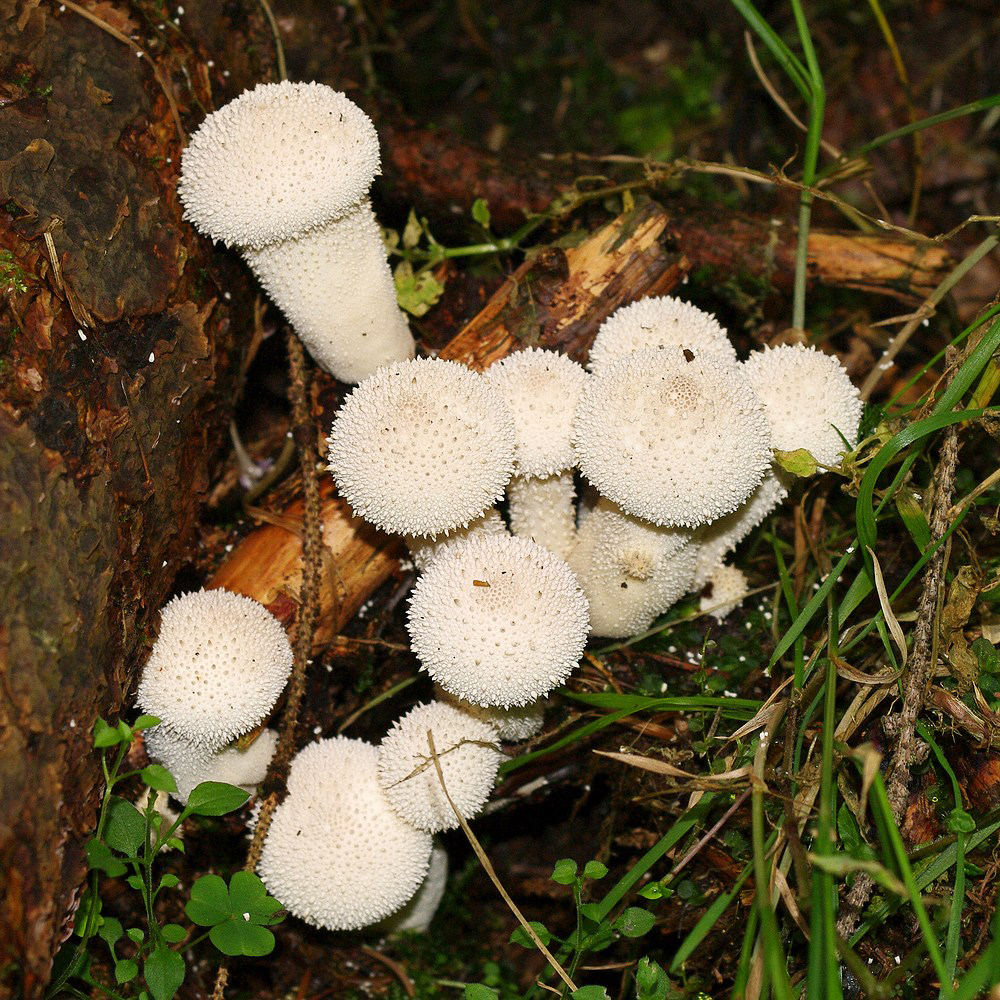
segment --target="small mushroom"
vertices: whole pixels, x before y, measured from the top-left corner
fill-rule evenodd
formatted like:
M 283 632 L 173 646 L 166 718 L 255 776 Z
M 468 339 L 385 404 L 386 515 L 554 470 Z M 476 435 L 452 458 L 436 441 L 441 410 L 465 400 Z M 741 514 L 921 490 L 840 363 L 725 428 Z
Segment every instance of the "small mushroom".
M 343 94 L 321 84 L 284 82 L 258 85 L 207 117 L 184 150 L 178 191 L 187 217 L 204 235 L 239 249 L 271 298 L 284 313 L 318 364 L 339 379 L 355 383 L 390 361 L 413 357 L 415 346 L 405 318 L 397 306 L 394 285 L 367 192 L 379 169 L 378 139 L 370 118 Z
M 732 565 L 720 564 L 716 568 L 708 582 L 707 588 L 709 592 L 702 595 L 700 601 L 700 610 L 709 614 L 721 623 L 747 596 L 749 589 L 746 577 L 740 569 Z

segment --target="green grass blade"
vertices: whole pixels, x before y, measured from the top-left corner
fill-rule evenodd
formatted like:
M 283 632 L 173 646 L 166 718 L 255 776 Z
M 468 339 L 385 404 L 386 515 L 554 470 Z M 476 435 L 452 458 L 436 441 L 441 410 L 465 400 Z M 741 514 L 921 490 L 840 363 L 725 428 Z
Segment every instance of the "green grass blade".
M 732 4 L 762 41 L 804 99 L 808 102 L 811 97 L 809 75 L 801 62 L 757 10 L 749 0 L 731 0 Z

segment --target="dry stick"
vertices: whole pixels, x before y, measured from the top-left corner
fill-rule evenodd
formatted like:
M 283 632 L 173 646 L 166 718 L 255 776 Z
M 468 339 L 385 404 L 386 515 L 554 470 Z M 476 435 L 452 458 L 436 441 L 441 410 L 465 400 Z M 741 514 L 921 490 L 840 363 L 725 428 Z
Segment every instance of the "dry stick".
M 312 424 L 309 400 L 310 372 L 301 343 L 290 328 L 286 331 L 289 360 L 289 396 L 292 407 L 293 429 L 300 460 L 304 498 L 303 551 L 303 575 L 293 648 L 294 654 L 293 665 L 275 753 L 269 765 L 264 783 L 265 787 L 276 784 L 283 788 L 288 765 L 295 748 L 296 729 L 305 686 L 305 678 L 318 617 L 320 577 L 322 562 L 322 536 L 317 469 L 316 435 Z M 243 870 L 252 871 L 256 869 L 273 814 L 278 804 L 279 794 L 273 790 L 262 803 Z M 212 1000 L 223 1000 L 228 973 L 227 963 L 224 959 L 218 970 Z
M 577 990 L 576 985 L 556 959 L 546 947 L 504 888 L 486 854 L 465 819 L 457 808 L 446 786 L 438 754 L 436 750 L 432 730 L 427 730 L 427 738 L 430 752 L 441 788 L 462 829 L 482 866 L 502 897 L 534 944 L 546 958 L 552 968 L 573 993 Z
M 911 767 L 918 745 L 915 727 L 917 718 L 924 706 L 927 689 L 933 675 L 935 642 L 936 608 L 939 598 L 946 546 L 940 546 L 928 564 L 918 605 L 912 653 L 904 687 L 903 706 L 900 716 L 897 740 L 890 762 L 887 796 L 897 822 L 905 811 Z M 949 526 L 958 452 L 958 425 L 951 425 L 946 432 L 937 471 L 937 485 L 930 527 L 932 544 L 940 539 Z M 837 925 L 838 934 L 846 940 L 853 932 L 862 909 L 867 903 L 873 889 L 873 882 L 866 874 L 860 873 L 848 895 Z

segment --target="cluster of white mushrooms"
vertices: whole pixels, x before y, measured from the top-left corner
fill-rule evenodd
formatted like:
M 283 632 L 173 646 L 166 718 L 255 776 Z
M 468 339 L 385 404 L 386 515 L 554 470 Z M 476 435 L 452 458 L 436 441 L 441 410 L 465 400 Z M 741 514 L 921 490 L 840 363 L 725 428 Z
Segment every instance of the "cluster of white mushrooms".
M 292 762 L 287 797 L 275 813 L 258 869 L 269 889 L 292 913 L 322 928 L 354 929 L 391 918 L 401 927 L 426 926 L 443 889 L 447 863 L 431 838 L 481 811 L 496 781 L 503 740 L 526 740 L 542 726 L 543 700 L 577 666 L 589 635 L 618 638 L 640 633 L 687 592 L 703 592 L 703 606 L 721 618 L 746 592 L 744 576 L 724 558 L 787 494 L 787 479 L 773 453 L 805 449 L 822 465 L 833 465 L 856 438 L 862 403 L 837 359 L 801 345 L 764 349 L 742 363 L 715 317 L 674 298 L 648 298 L 620 309 L 599 328 L 586 369 L 563 354 L 525 349 L 477 373 L 455 362 L 414 357 L 414 343 L 398 307 L 366 190 L 379 165 L 375 128 L 345 96 L 316 84 L 261 85 L 209 117 L 184 154 L 180 192 L 188 218 L 205 234 L 239 248 L 320 365 L 342 380 L 360 383 L 342 404 L 329 437 L 329 462 L 338 490 L 359 517 L 406 540 L 419 573 L 406 619 L 413 652 L 435 683 L 436 700 L 416 707 L 396 723 L 379 746 L 340 737 L 307 745 Z M 250 785 L 261 779 L 274 744 L 267 731 L 247 750 L 239 742 L 268 714 L 288 675 L 292 657 L 281 628 L 259 604 L 221 591 L 201 592 L 172 601 L 138 692 L 140 707 L 164 720 L 149 736 L 149 750 L 175 773 L 182 800 L 198 780 L 215 779 Z

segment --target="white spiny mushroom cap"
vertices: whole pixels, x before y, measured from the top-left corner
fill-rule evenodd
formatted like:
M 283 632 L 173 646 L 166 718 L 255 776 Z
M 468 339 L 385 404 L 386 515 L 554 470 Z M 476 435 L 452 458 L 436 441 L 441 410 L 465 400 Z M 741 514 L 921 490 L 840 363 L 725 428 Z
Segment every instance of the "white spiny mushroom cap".
M 496 745 L 498 734 L 492 726 L 441 700 L 417 706 L 395 723 L 380 745 L 378 760 L 378 779 L 383 792 L 398 816 L 414 827 L 434 833 L 457 828 L 460 824 L 442 790 L 430 752 L 427 733 L 431 731 L 446 787 L 457 809 L 466 820 L 478 814 L 492 791 L 502 756 Z
M 707 353 L 688 361 L 680 348 L 638 350 L 611 363 L 603 374 L 587 381 L 573 421 L 580 469 L 600 493 L 634 515 L 659 525 L 693 527 L 716 519 L 736 509 L 757 486 L 771 460 L 771 441 L 763 405 L 738 368 Z
M 424 933 L 428 930 L 446 889 L 449 865 L 447 852 L 435 838 L 432 849 L 428 872 L 418 891 L 410 901 L 392 916 L 381 922 L 380 929 L 392 936 L 408 931 Z
M 764 403 L 771 430 L 773 448 L 782 451 L 807 450 L 822 465 L 835 466 L 846 449 L 841 434 L 852 448 L 855 443 L 863 406 L 858 390 L 852 384 L 845 369 L 837 358 L 811 347 L 795 343 L 752 353 L 742 366 L 745 376 Z
M 530 538 L 562 558 L 567 558 L 575 542 L 576 526 L 575 484 L 572 469 L 544 478 L 513 476 L 507 487 L 508 511 L 512 533 L 517 536 Z
M 136 699 L 143 712 L 157 716 L 175 732 L 196 745 L 209 750 L 218 749 L 258 725 L 272 709 L 291 672 L 293 654 L 282 625 L 260 604 L 250 598 L 220 589 L 192 592 L 174 598 L 163 609 L 159 635 L 145 666 Z
M 369 117 L 343 94 L 323 84 L 284 82 L 258 85 L 207 117 L 183 152 L 179 192 L 187 218 L 204 234 L 227 245 L 258 248 L 276 240 L 294 238 L 331 219 L 343 215 L 365 196 L 380 166 L 377 134 Z
M 572 418 L 580 392 L 588 377 L 586 371 L 568 356 L 549 350 L 530 348 L 512 354 L 493 363 L 483 374 L 509 404 L 514 417 L 517 436 L 514 459 L 516 475 L 531 477 L 547 477 L 573 467 L 576 463 L 571 436 Z
M 357 514 L 389 533 L 431 536 L 464 527 L 500 499 L 512 472 L 515 435 L 513 418 L 505 402 L 480 375 L 455 362 L 420 358 L 387 365 L 365 380 L 349 395 L 335 418 L 329 440 L 329 463 L 340 492 Z
M 178 787 L 173 796 L 186 805 L 192 790 L 200 783 L 206 781 L 222 782 L 242 787 L 252 794 L 265 777 L 277 743 L 277 732 L 265 728 L 249 747 L 241 749 L 234 745 L 215 751 L 208 751 L 191 743 L 162 724 L 149 731 L 146 738 L 147 753 L 168 768 Z
M 588 629 L 587 601 L 566 562 L 527 539 L 501 535 L 475 537 L 436 558 L 414 586 L 407 623 L 413 651 L 432 678 L 450 693 L 475 704 L 506 707 L 529 704 L 563 682 L 577 664 L 585 646 Z
M 392 811 L 377 781 L 377 748 L 361 741 L 339 737 L 318 742 L 322 750 L 312 752 L 305 768 L 299 767 L 298 782 L 274 813 L 257 870 L 271 894 L 290 912 L 310 924 L 332 930 L 354 930 L 379 921 L 401 908 L 415 894 L 426 874 L 431 851 L 431 836 L 406 824 Z
M 583 513 L 577 535 L 577 543 L 568 560 L 590 602 L 592 634 L 599 637 L 620 638 L 639 634 L 689 590 L 694 570 L 695 546 L 691 544 L 691 533 L 683 529 L 658 527 L 627 514 L 602 497 L 593 508 Z
M 600 374 L 615 360 L 623 355 L 642 349 L 672 347 L 686 348 L 697 355 L 704 351 L 736 364 L 736 353 L 725 331 L 713 315 L 677 298 L 665 296 L 644 298 L 620 308 L 606 319 L 598 331 L 590 351 L 588 366 L 593 373 Z
M 700 602 L 700 610 L 709 612 L 716 620 L 720 622 L 732 612 L 745 598 L 749 590 L 746 577 L 740 569 L 734 566 L 721 564 L 716 569 L 708 582 L 711 588 L 710 595 L 702 595 Z
M 493 727 L 502 741 L 520 742 L 531 738 L 539 733 L 544 725 L 545 704 L 543 697 L 523 706 L 513 706 L 509 708 L 478 706 L 452 695 L 439 686 L 435 684 L 435 696 L 449 703 L 461 711 L 480 719 Z
M 500 535 L 508 534 L 507 528 L 499 513 L 492 508 L 463 528 L 457 529 L 448 535 L 431 538 L 418 538 L 410 535 L 405 538 L 415 568 L 421 572 L 425 571 L 435 557 L 440 553 L 447 550 L 469 538 L 479 534 Z
M 694 539 L 697 550 L 697 559 L 693 584 L 694 590 L 700 590 L 722 562 L 725 555 L 732 550 L 786 498 L 792 476 L 773 464 L 765 474 L 761 482 L 746 501 L 735 511 L 698 529 Z

